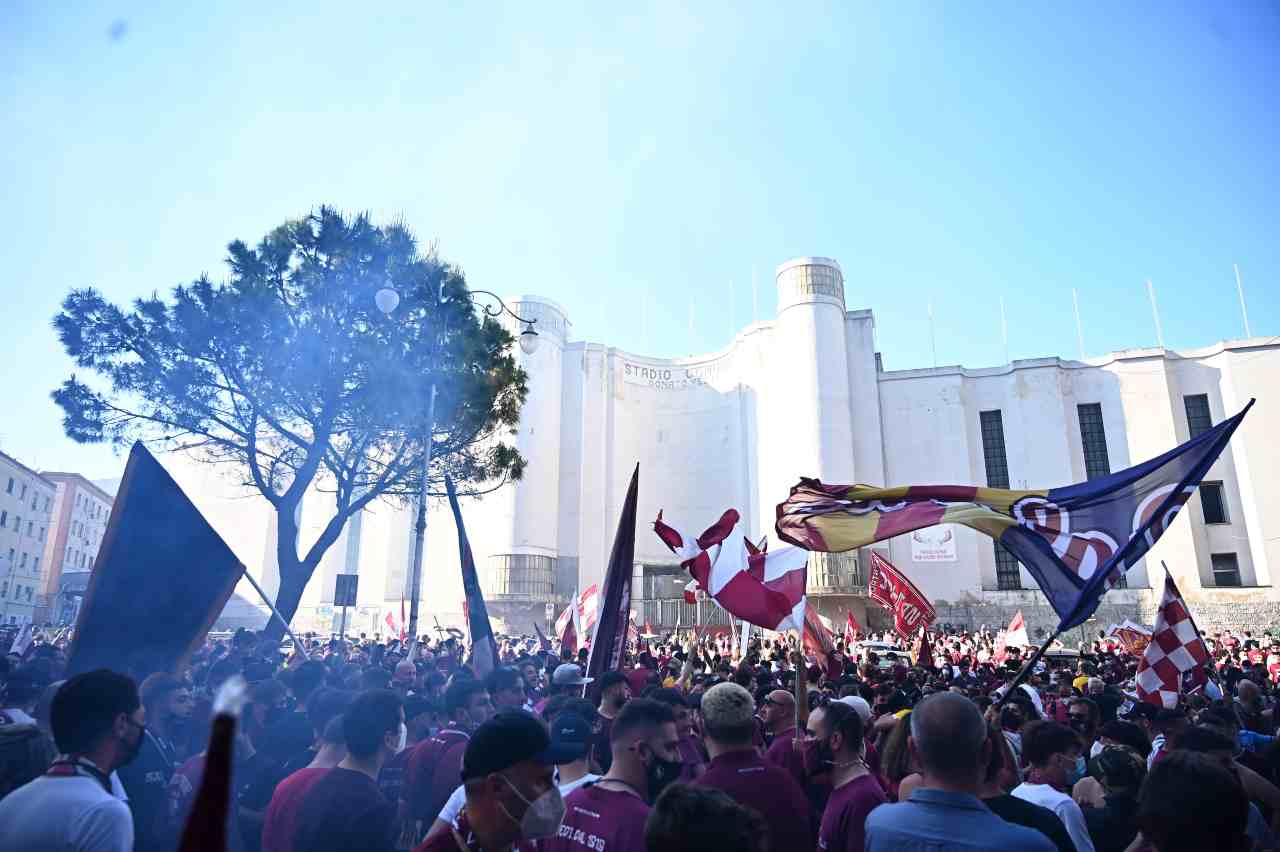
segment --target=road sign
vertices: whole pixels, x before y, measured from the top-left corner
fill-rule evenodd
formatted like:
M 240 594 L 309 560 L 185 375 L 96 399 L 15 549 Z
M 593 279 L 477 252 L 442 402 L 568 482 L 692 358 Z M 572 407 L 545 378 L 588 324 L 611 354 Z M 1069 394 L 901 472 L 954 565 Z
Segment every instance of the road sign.
M 334 597 L 334 606 L 355 606 L 357 598 L 358 574 L 338 574 L 335 579 L 336 581 Z

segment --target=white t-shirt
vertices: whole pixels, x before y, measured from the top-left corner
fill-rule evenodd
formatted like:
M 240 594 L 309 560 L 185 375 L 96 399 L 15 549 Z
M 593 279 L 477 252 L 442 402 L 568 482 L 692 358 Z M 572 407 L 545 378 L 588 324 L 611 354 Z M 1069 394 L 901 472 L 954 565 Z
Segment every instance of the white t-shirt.
M 132 852 L 134 840 L 132 817 L 127 804 L 106 791 L 98 780 L 88 776 L 54 777 L 42 776 L 7 795 L 0 803 L 0 852 L 29 852 L 34 849 L 52 852 Z
M 1062 821 L 1078 852 L 1095 852 L 1081 808 L 1071 797 L 1046 784 L 1035 784 L 1024 782 L 1011 791 L 1013 796 L 1049 809 Z
M 450 796 L 437 818 L 456 828 L 458 816 L 465 805 L 465 790 L 464 786 L 459 786 Z M 558 786 L 562 796 L 566 796 L 571 792 L 579 787 L 591 782 L 597 781 L 601 776 L 589 773 L 576 780 Z

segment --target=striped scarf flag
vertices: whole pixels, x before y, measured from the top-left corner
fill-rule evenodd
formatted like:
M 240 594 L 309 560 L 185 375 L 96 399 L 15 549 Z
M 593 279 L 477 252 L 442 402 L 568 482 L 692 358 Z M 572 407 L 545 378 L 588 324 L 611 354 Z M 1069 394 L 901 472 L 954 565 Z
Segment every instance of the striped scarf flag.
M 1029 571 L 1060 618 L 1058 632 L 1083 624 L 1096 610 L 1104 593 L 1154 546 L 1210 470 L 1252 405 L 1252 400 L 1239 413 L 1160 456 L 1130 468 L 1086 482 L 1045 490 L 1017 490 L 955 485 L 922 485 L 886 488 L 863 485 L 833 485 L 803 478 L 777 510 L 776 533 L 786 542 L 816 552 L 846 552 L 903 534 L 945 523 L 956 523 L 992 537 Z
M 665 523 L 660 512 L 654 524 L 655 533 L 681 561 L 681 565 L 704 590 L 725 610 L 736 617 L 770 630 L 805 629 L 805 593 L 807 552 L 798 548 L 783 548 L 770 552 L 756 546 L 735 532 L 740 516 L 736 510 L 728 509 L 715 524 L 695 538 Z

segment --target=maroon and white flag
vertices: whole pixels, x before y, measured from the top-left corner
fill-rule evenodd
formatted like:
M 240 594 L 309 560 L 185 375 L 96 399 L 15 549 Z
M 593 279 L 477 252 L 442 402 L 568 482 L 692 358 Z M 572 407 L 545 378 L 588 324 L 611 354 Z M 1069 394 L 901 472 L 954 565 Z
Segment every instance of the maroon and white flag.
M 895 567 L 873 550 L 870 557 L 871 567 L 868 583 L 868 592 L 871 599 L 894 613 L 895 631 L 905 639 L 911 639 L 922 627 L 926 627 L 933 622 L 936 616 L 934 609 L 925 596 Z
M 1171 709 L 1177 706 L 1180 693 L 1188 693 L 1203 686 L 1207 680 L 1206 664 L 1209 658 L 1207 649 L 1171 576 L 1167 576 L 1162 600 L 1156 618 L 1150 641 L 1139 663 L 1135 680 L 1139 699 Z
M 740 519 L 736 510 L 728 509 L 714 525 L 695 538 L 665 523 L 660 512 L 654 524 L 654 532 L 677 556 L 701 589 L 705 590 L 720 606 L 734 616 L 761 627 L 778 631 L 793 629 L 803 632 L 805 623 L 805 591 L 808 551 L 788 546 L 769 553 L 734 532 Z

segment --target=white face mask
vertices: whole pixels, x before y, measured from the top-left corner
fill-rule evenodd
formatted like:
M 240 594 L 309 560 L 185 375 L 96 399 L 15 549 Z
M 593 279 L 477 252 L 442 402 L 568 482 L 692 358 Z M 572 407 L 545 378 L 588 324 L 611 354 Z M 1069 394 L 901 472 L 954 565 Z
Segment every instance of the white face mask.
M 1099 741 L 1095 741 L 1090 750 L 1090 759 L 1097 757 L 1104 749 L 1104 745 Z
M 396 750 L 397 755 L 407 747 L 407 724 L 401 721 L 399 728 L 399 738 Z
M 558 788 L 553 786 L 531 803 L 505 775 L 500 775 L 513 792 L 528 806 L 522 818 L 517 821 L 503 805 L 499 803 L 507 817 L 519 825 L 522 837 L 529 840 L 534 840 L 556 836 L 565 814 L 566 806 Z

